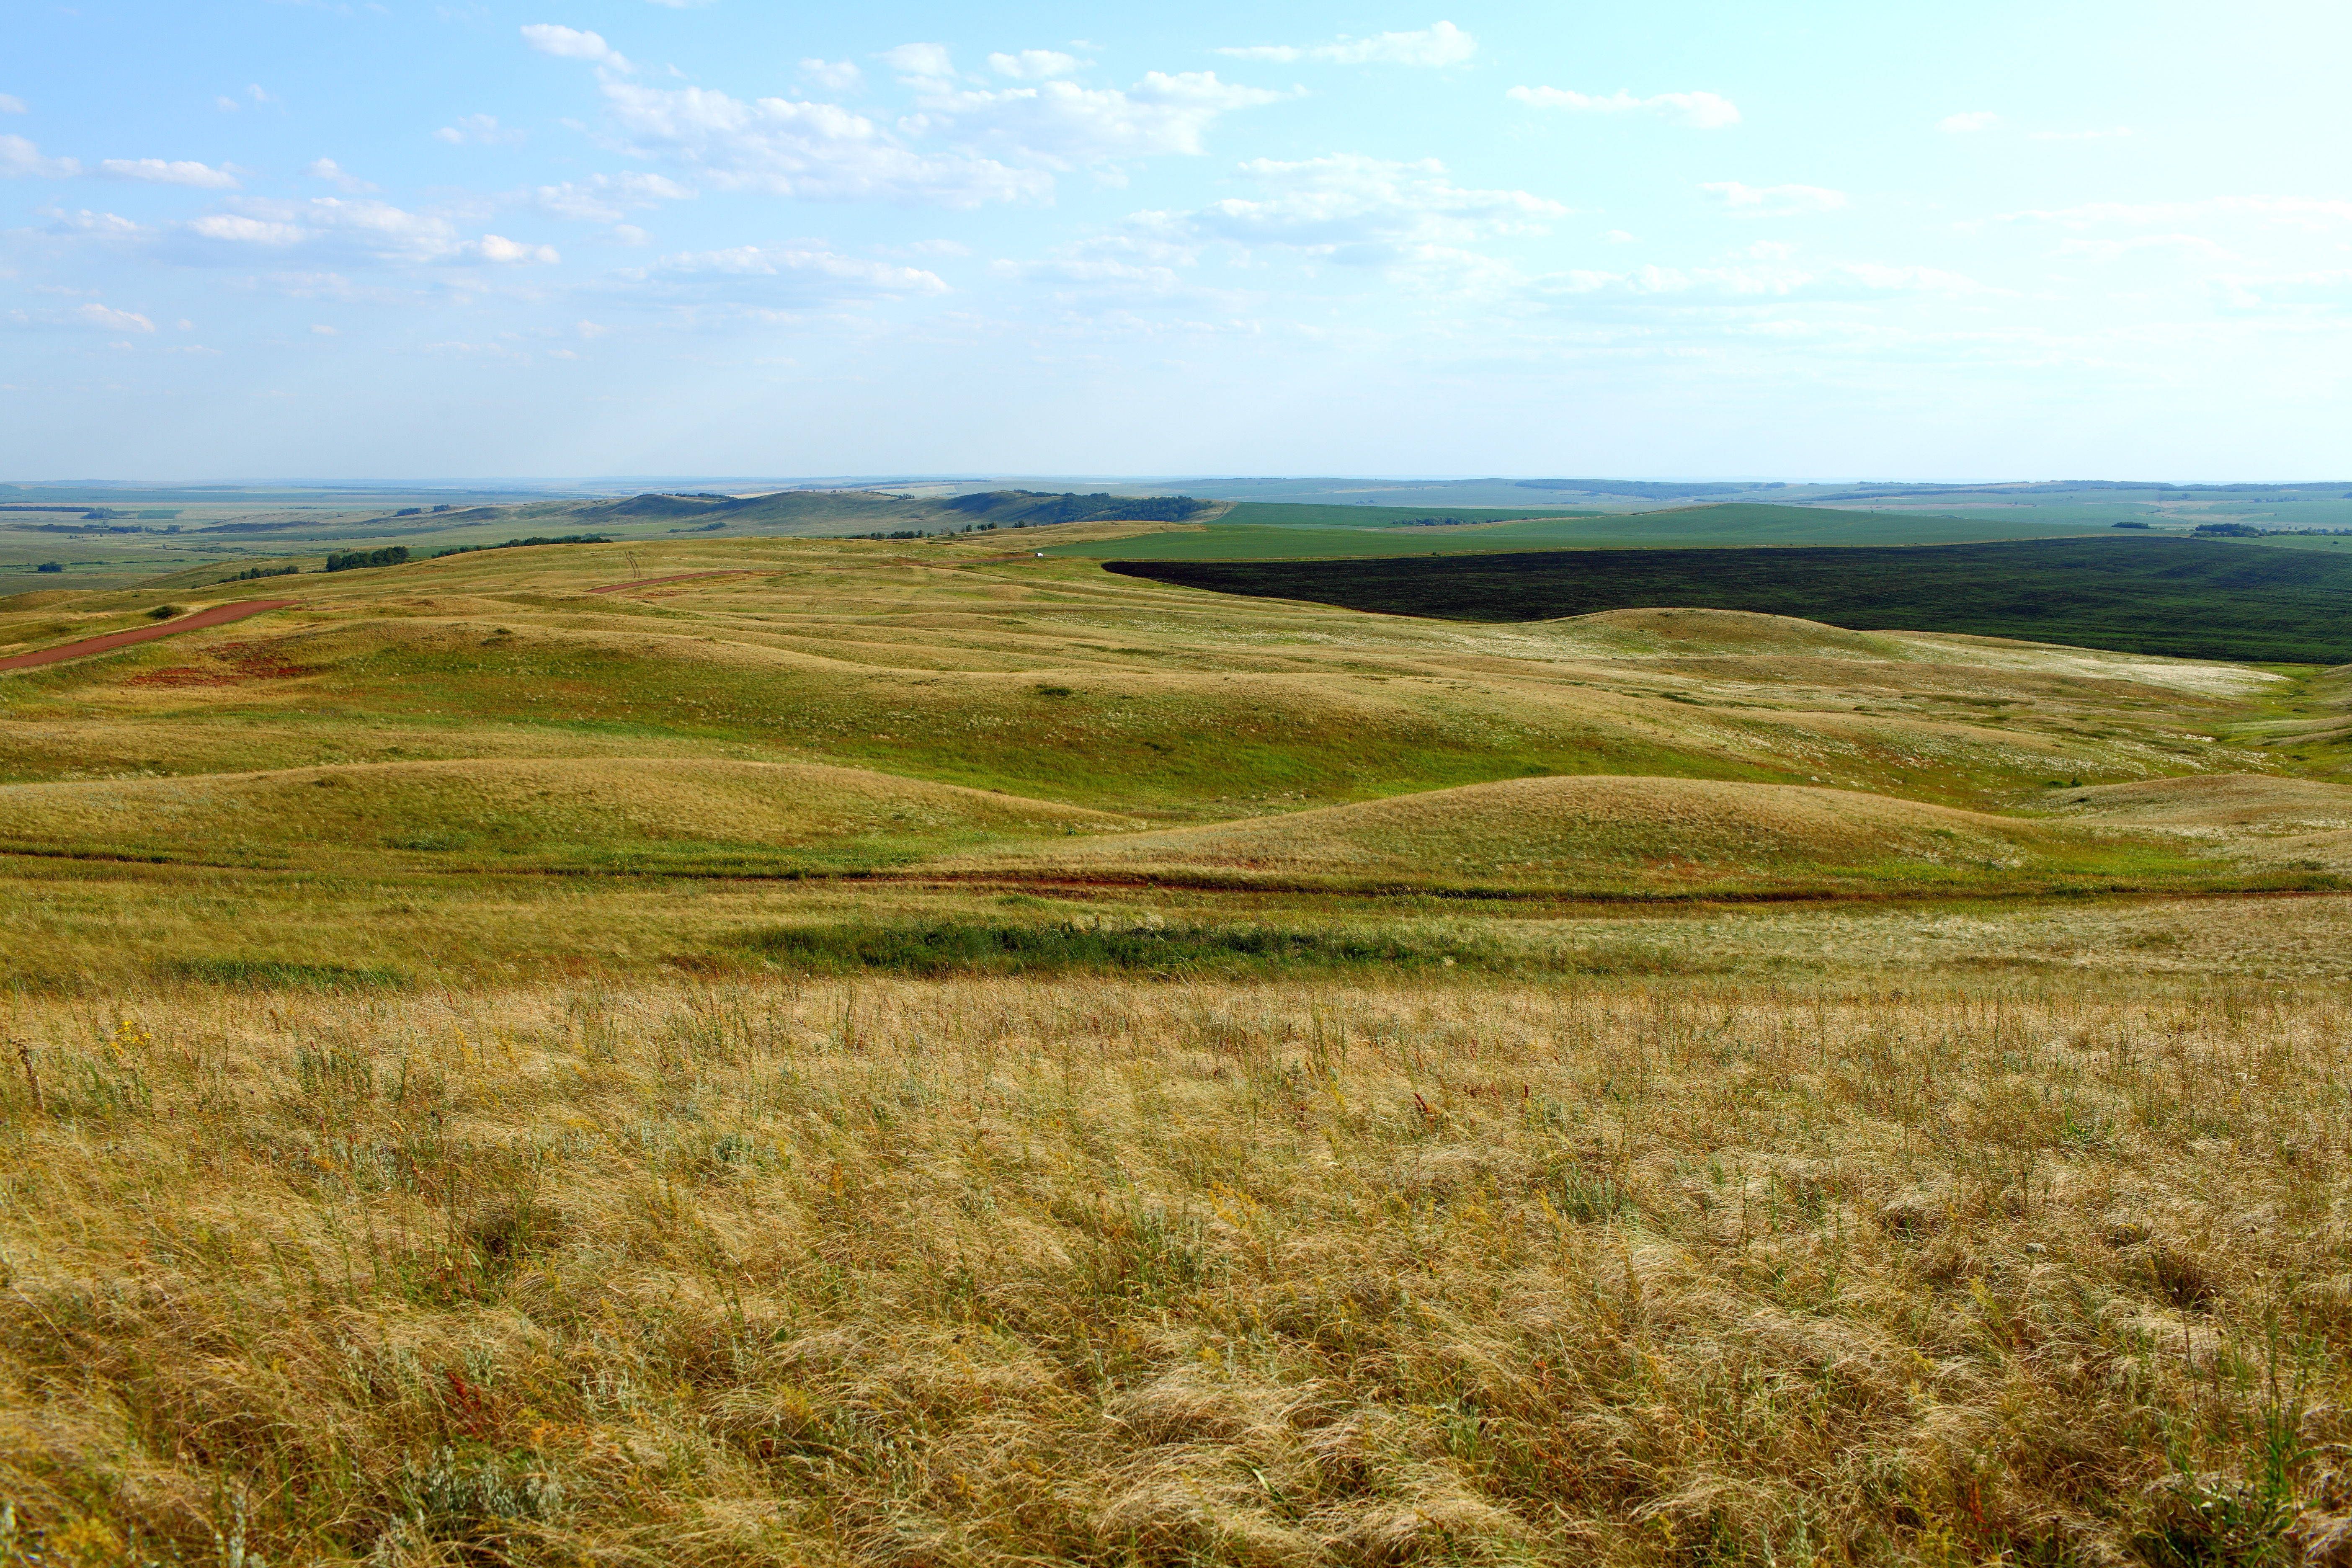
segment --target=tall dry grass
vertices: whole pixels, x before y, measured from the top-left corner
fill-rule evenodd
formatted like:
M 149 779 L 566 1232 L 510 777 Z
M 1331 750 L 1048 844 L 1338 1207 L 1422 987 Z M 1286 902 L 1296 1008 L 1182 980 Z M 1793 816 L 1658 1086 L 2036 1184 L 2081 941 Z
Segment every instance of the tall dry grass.
M 488 996 L 163 995 L 117 1004 L 15 1004 L 0 1215 L 0 1552 L 38 1563 L 2263 1563 L 2338 1551 L 2347 1522 L 2347 1043 L 2339 996 L 2115 983 L 1880 992 L 1665 982 L 1233 986 L 1084 980 L 543 988 Z

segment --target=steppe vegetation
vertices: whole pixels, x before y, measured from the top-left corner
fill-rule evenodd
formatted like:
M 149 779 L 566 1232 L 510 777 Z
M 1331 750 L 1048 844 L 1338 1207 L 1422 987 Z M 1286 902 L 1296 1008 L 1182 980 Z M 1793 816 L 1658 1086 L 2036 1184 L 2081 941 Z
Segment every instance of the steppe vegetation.
M 1150 522 L 898 542 L 719 539 L 518 547 L 258 584 L 293 608 L 0 679 L 0 1563 L 1639 1564 L 2337 1563 L 2352 1547 L 2351 788 L 2339 781 L 2347 691 L 2326 668 L 2200 661 L 1679 607 L 1482 625 L 1200 593 L 1032 552 Z M 168 584 L 0 599 L 0 656 L 137 626 L 240 592 Z

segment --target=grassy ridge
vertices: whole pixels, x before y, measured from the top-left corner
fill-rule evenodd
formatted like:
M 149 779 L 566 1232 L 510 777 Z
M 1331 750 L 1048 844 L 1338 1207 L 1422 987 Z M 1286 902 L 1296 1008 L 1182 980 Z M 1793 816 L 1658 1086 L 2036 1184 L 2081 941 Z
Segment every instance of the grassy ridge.
M 1240 563 L 1111 562 L 1109 571 L 1233 594 L 1315 601 L 1381 613 L 1482 621 L 1542 620 L 1621 608 L 1674 605 L 1769 613 L 1858 628 L 1969 633 L 2179 657 L 2336 664 L 2352 662 L 2352 563 L 2318 554 L 2185 539 L 2095 538 L 1904 549 L 1628 551 L 1490 554 L 1469 559 Z

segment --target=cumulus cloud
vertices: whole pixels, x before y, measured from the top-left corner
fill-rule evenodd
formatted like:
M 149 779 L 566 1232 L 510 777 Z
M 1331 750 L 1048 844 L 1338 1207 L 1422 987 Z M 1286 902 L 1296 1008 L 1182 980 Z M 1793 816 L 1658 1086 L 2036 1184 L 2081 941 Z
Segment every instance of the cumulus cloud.
M 1384 63 L 1423 67 L 1441 67 L 1460 64 L 1474 57 L 1477 45 L 1474 36 L 1442 19 L 1424 30 L 1385 33 L 1364 38 L 1343 37 L 1329 43 L 1305 47 L 1282 45 L 1223 47 L 1215 52 L 1235 58 L 1283 63 L 1310 60 L 1339 64 Z
M 53 233 L 79 233 L 118 238 L 143 235 L 151 232 L 132 220 L 116 214 L 93 211 L 86 208 L 73 214 L 56 209 L 45 209 L 44 215 L 51 219 L 48 230 Z
M 1718 129 L 1739 123 L 1741 115 L 1735 104 L 1716 93 L 1702 91 L 1669 92 L 1639 99 L 1622 89 L 1606 98 L 1544 86 L 1516 86 L 1506 91 L 1508 99 L 1538 108 L 1583 113 L 1653 113 L 1700 129 Z
M 1958 112 L 1945 117 L 1937 122 L 1937 130 L 1946 133 L 1969 133 L 1988 130 L 1999 122 L 2000 116 L 1992 111 L 1980 110 Z
M 1535 231 L 1570 212 L 1563 204 L 1523 191 L 1468 188 L 1454 184 L 1439 161 L 1391 162 L 1349 154 L 1291 162 L 1258 159 L 1240 165 L 1266 193 L 1258 198 L 1227 198 L 1202 207 L 1184 220 L 1194 233 L 1244 244 L 1268 244 L 1304 250 L 1344 263 L 1380 263 L 1431 245 L 1460 245 L 1501 235 Z
M 28 107 L 22 100 L 9 94 L 0 93 L 0 113 L 24 114 L 28 112 Z
M 1828 188 L 1795 184 L 1757 188 L 1738 182 L 1715 182 L 1703 184 L 1698 188 L 1717 199 L 1731 216 L 1746 217 L 1774 217 L 1819 214 L 1841 209 L 1850 205 L 1844 193 Z
M 502 127 L 496 116 L 484 113 L 464 116 L 451 125 L 439 128 L 433 133 L 436 140 L 453 144 L 515 144 L 526 140 L 527 132 L 514 128 Z
M 522 25 L 520 33 L 530 49 L 556 58 L 586 61 L 625 73 L 635 68 L 619 52 L 612 48 L 598 33 L 551 24 Z
M 113 333 L 129 332 L 152 333 L 157 329 L 147 316 L 93 302 L 69 308 L 30 311 L 17 310 L 10 312 L 9 319 L 19 326 L 95 330 Z
M 662 175 L 633 172 L 615 174 L 597 174 L 586 180 L 537 187 L 530 198 L 533 205 L 554 216 L 585 221 L 612 222 L 621 217 L 626 209 L 652 207 L 665 201 L 692 199 L 697 192 Z
M 1037 80 L 1068 76 L 1079 69 L 1084 63 L 1072 55 L 1048 49 L 1025 49 L 1015 54 L 992 53 L 987 58 L 988 66 L 998 74 L 1018 79 Z
M 136 160 L 109 159 L 101 161 L 98 171 L 106 177 L 150 183 L 214 189 L 239 189 L 238 180 L 227 167 L 215 168 L 196 161 L 167 161 L 151 158 Z
M 863 73 L 854 62 L 830 62 L 819 58 L 808 58 L 799 61 L 799 69 L 802 75 L 817 85 L 832 91 L 855 91 L 863 85 Z
M 1316 264 L 1378 268 L 1437 287 L 1454 287 L 1507 270 L 1468 247 L 1498 237 L 1540 231 L 1571 209 L 1525 191 L 1474 188 L 1457 184 L 1439 161 L 1393 162 L 1345 154 L 1301 161 L 1254 160 L 1239 167 L 1259 188 L 1255 195 L 1223 199 L 1188 212 L 1135 213 L 1119 230 L 1093 238 L 1045 260 L 1009 264 L 1001 269 L 1021 278 L 1118 294 L 1166 297 L 1186 288 L 1185 274 L 1211 246 L 1285 252 Z
M 365 181 L 358 179 L 341 168 L 334 159 L 320 157 L 304 170 L 308 176 L 331 184 L 350 194 L 373 193 L 378 187 Z
M 363 264 L 554 263 L 561 258 L 554 249 L 487 234 L 467 240 L 446 216 L 412 212 L 381 201 L 320 197 L 299 201 L 253 198 L 243 199 L 232 211 L 204 216 L 176 226 L 184 250 L 188 242 L 198 242 L 187 260 L 219 259 L 240 251 L 300 252 L 304 260 Z
M 73 158 L 48 158 L 42 156 L 36 143 L 25 138 L 13 135 L 0 135 L 0 177 L 37 177 L 58 178 L 73 176 L 83 173 L 82 166 Z
M 723 190 L 751 190 L 809 199 L 880 198 L 970 207 L 994 201 L 1041 197 L 1051 191 L 1047 175 L 964 153 L 929 153 L 910 149 L 873 121 L 835 105 L 768 98 L 747 101 L 705 88 L 662 89 L 611 81 L 604 88 L 608 107 L 630 150 L 692 170 L 704 183 Z
M 920 98 L 920 111 L 905 123 L 919 132 L 937 130 L 984 145 L 1011 163 L 1067 169 L 1142 156 L 1202 153 L 1204 133 L 1218 118 L 1234 110 L 1278 100 L 1281 93 L 1222 82 L 1213 72 L 1161 73 L 1154 71 L 1129 89 L 1087 88 L 1055 79 L 1030 87 L 961 91 L 941 88 Z

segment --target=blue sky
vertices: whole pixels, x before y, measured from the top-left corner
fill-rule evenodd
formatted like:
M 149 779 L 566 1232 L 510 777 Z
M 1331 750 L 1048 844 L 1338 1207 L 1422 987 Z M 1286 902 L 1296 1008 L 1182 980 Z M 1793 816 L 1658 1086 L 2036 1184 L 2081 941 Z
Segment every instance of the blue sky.
M 0 58 L 0 479 L 889 473 L 1603 475 L 1780 478 L 2351 478 L 2352 177 L 2340 87 L 2352 8 L 2325 4 L 1745 4 L 1091 6 L 562 0 L 552 4 L 81 3 L 13 6 Z

